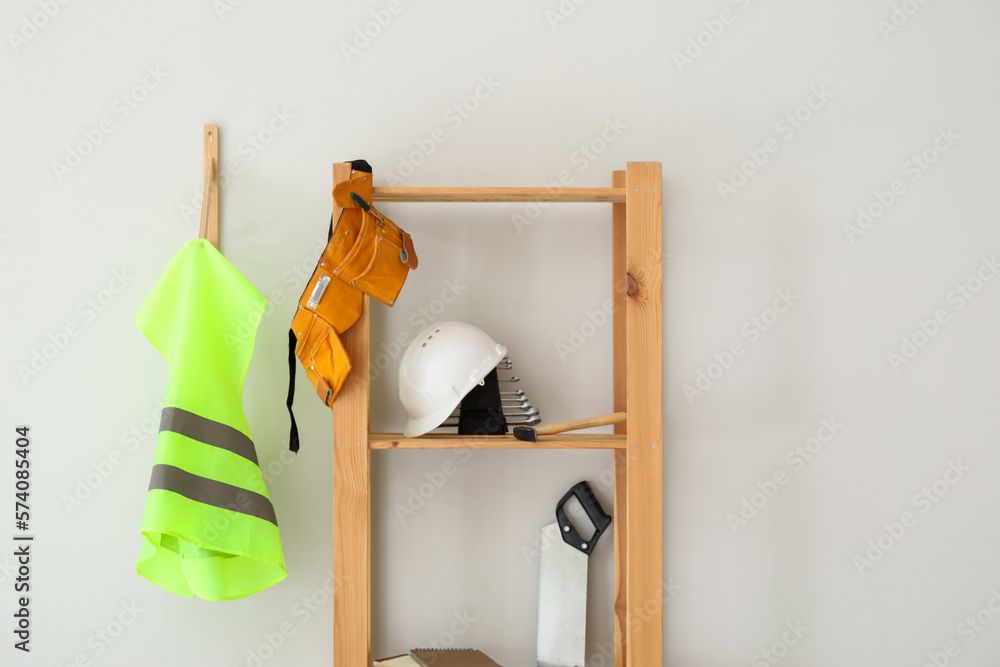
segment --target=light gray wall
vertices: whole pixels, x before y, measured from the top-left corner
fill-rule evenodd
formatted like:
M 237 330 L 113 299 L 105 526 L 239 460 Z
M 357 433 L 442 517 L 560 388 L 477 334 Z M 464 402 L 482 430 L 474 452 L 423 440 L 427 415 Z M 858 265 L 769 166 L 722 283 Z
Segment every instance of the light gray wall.
M 10 503 L 13 426 L 29 423 L 33 436 L 33 653 L 24 657 L 5 638 L 0 663 L 22 665 L 252 665 L 274 632 L 291 631 L 265 665 L 330 665 L 331 606 L 324 591 L 331 563 L 331 418 L 300 373 L 297 409 L 304 450 L 294 461 L 285 457 L 286 332 L 303 280 L 329 223 L 331 162 L 362 157 L 372 162 L 378 184 L 435 185 L 541 185 L 567 170 L 575 186 L 606 186 L 628 160 L 662 160 L 664 180 L 665 372 L 665 662 L 672 665 L 771 664 L 760 651 L 773 649 L 783 665 L 921 665 L 946 650 L 962 666 L 993 664 L 1000 648 L 1000 624 L 987 604 L 998 589 L 997 456 L 998 281 L 976 282 L 1000 247 L 996 217 L 999 7 L 989 1 L 765 2 L 361 2 L 70 2 L 14 0 L 3 8 L 0 257 L 8 316 L 2 318 L 3 495 Z M 196 232 L 201 184 L 201 125 L 220 124 L 223 161 L 233 174 L 222 193 L 222 250 L 273 305 L 260 327 L 243 399 L 281 524 L 289 578 L 263 593 L 230 604 L 189 601 L 160 590 L 134 573 L 141 516 L 167 368 L 130 319 L 171 255 Z M 538 573 L 530 550 L 556 499 L 575 481 L 587 477 L 610 508 L 609 454 L 549 452 L 408 452 L 374 454 L 373 652 L 387 656 L 436 639 L 484 649 L 505 666 L 533 665 Z M 421 261 L 394 309 L 374 306 L 375 346 L 420 329 L 420 309 L 479 325 L 508 346 L 524 387 L 549 423 L 610 411 L 610 330 L 598 313 L 610 295 L 608 207 L 386 204 L 384 211 L 413 233 Z M 611 638 L 611 534 L 591 559 L 590 667 L 603 667 L 598 647 Z M 373 428 L 401 429 L 393 361 L 373 386 Z M 451 462 L 456 468 L 416 513 L 399 514 L 410 493 Z M 0 616 L 13 614 L 12 548 L 0 548 Z M 142 611 L 109 645 L 97 633 L 115 631 L 124 604 Z M 387 24 L 355 53 L 346 48 L 374 17 Z M 878 209 L 878 197 L 891 204 L 877 220 L 858 227 L 858 207 Z M 13 518 L 5 514 L 0 539 L 10 545 Z M 781 289 L 793 305 L 768 312 Z M 925 151 L 935 162 L 924 171 L 911 160 Z M 794 448 L 823 445 L 807 462 Z M 962 282 L 979 291 L 968 301 L 956 289 Z M 257 151 L 247 139 L 260 133 L 269 142 Z M 44 350 L 37 375 L 21 375 Z M 69 508 L 65 499 L 78 491 L 90 496 Z M 477 107 L 462 118 L 453 105 Z

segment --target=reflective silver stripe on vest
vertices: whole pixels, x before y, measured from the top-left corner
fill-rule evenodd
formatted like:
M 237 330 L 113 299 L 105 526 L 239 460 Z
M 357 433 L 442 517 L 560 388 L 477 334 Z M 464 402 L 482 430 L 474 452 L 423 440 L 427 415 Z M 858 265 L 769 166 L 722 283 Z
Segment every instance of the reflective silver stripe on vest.
M 159 489 L 173 492 L 194 501 L 263 519 L 277 526 L 276 516 L 272 505 L 268 498 L 258 493 L 232 485 L 193 474 L 174 466 L 163 464 L 157 464 L 153 466 L 149 490 Z
M 205 418 L 192 412 L 175 407 L 164 407 L 161 414 L 160 431 L 171 431 L 203 443 L 229 451 L 249 460 L 259 466 L 253 441 L 240 431 L 223 423 Z

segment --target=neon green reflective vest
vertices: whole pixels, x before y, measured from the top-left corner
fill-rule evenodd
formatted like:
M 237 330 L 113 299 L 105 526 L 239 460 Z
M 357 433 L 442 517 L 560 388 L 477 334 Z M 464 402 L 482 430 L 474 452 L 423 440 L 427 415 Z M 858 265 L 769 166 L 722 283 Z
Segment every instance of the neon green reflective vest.
M 253 349 L 257 326 L 267 301 L 206 239 L 195 239 L 186 243 L 173 257 L 134 317 L 136 325 L 168 363 L 169 372 L 151 479 L 141 526 L 143 541 L 136 569 L 140 575 L 176 594 L 210 600 L 230 600 L 250 595 L 285 579 L 286 571 L 275 513 L 266 489 L 242 406 L 242 387 Z

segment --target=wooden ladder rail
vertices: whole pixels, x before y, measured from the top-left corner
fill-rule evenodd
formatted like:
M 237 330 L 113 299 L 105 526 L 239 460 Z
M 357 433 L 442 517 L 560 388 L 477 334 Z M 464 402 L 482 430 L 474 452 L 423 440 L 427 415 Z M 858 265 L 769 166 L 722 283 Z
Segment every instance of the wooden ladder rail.
M 662 573 L 662 405 L 662 176 L 659 162 L 628 162 L 625 171 L 613 171 L 611 188 L 434 188 L 412 187 L 374 188 L 373 200 L 401 202 L 603 202 L 612 204 L 612 244 L 614 411 L 628 411 L 628 421 L 615 427 L 615 436 L 562 436 L 550 446 L 570 449 L 603 447 L 614 452 L 614 485 L 615 667 L 650 667 L 662 664 L 662 620 L 666 589 Z M 471 446 L 535 449 L 548 446 L 544 442 L 518 444 L 505 435 L 484 443 L 463 442 L 454 436 L 405 438 L 398 434 L 372 434 L 370 428 L 370 303 L 365 295 L 360 320 L 341 337 L 354 366 L 333 406 L 333 665 L 340 667 L 371 667 L 371 450 Z M 336 163 L 333 176 L 334 184 L 349 179 L 350 164 Z

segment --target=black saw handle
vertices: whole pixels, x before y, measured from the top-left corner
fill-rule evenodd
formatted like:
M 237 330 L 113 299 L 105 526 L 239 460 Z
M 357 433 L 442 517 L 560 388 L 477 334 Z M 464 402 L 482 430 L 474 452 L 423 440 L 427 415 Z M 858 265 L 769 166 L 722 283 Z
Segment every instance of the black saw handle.
M 586 481 L 581 481 L 573 486 L 562 498 L 558 503 L 556 509 L 556 517 L 563 540 L 568 544 L 589 556 L 600 537 L 612 521 L 612 517 L 606 513 Z M 564 509 L 564 505 L 573 495 L 577 498 L 595 528 L 595 532 L 588 542 L 583 540 L 569 519 Z

